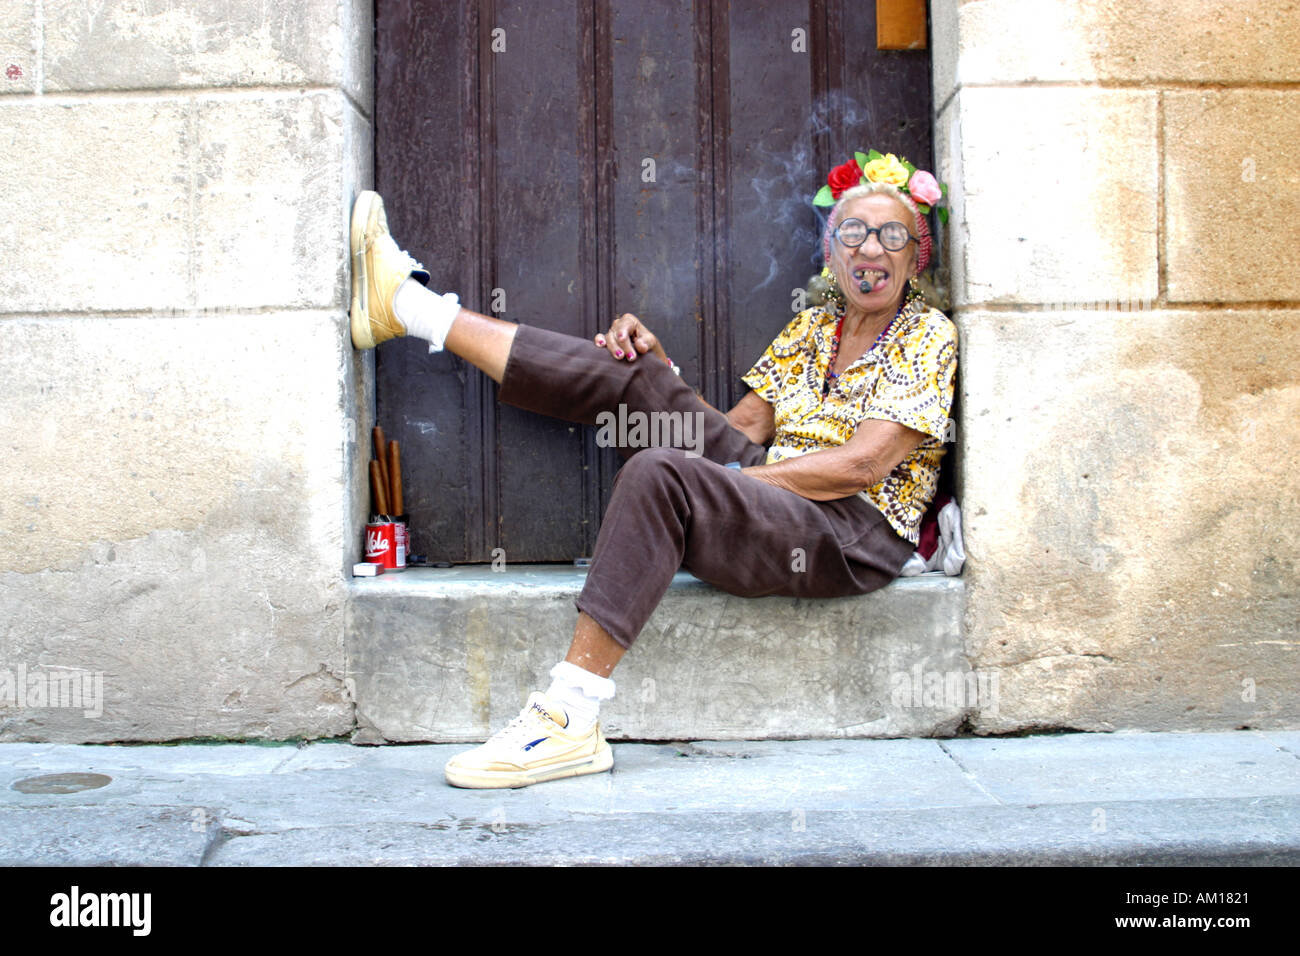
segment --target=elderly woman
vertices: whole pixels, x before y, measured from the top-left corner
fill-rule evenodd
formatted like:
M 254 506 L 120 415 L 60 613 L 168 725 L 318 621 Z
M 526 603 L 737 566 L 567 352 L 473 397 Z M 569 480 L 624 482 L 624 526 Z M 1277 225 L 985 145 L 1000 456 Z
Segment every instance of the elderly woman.
M 379 196 L 363 192 L 352 217 L 353 289 L 352 338 L 359 349 L 405 334 L 428 339 L 430 351 L 450 349 L 499 383 L 500 401 L 570 421 L 594 425 L 602 411 L 699 413 L 704 429 L 700 456 L 675 447 L 625 448 L 584 587 L 575 602 L 579 613 L 569 653 L 552 670 L 549 690 L 532 694 L 520 715 L 486 743 L 452 759 L 444 769 L 449 784 L 465 787 L 513 787 L 610 769 L 614 759 L 597 723 L 599 704 L 615 694 L 611 673 L 640 632 L 680 567 L 726 592 L 744 596 L 836 597 L 870 592 L 894 580 L 916 546 L 921 518 L 935 490 L 955 372 L 956 334 L 951 322 L 908 289 L 929 261 L 930 239 L 925 219 L 905 187 L 870 180 L 857 166 L 846 182 L 846 164 L 831 175 L 835 199 L 823 244 L 832 291 L 828 304 L 798 313 L 743 379 L 752 389 L 727 414 L 708 406 L 676 373 L 659 341 L 636 316 L 624 315 L 591 341 L 463 310 L 454 294 L 439 295 L 426 288 L 430 275 L 392 241 Z

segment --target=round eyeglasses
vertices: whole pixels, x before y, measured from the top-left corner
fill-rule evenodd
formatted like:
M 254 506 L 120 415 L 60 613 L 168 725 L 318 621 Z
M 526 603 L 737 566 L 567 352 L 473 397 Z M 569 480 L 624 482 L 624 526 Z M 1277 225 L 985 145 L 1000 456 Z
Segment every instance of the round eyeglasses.
M 854 218 L 844 220 L 838 225 L 834 233 L 835 237 L 847 248 L 856 248 L 862 245 L 872 233 L 876 233 L 881 246 L 887 251 L 896 252 L 902 250 L 911 241 L 920 241 L 911 234 L 903 223 L 895 221 L 888 222 L 877 228 L 868 227 L 864 221 Z

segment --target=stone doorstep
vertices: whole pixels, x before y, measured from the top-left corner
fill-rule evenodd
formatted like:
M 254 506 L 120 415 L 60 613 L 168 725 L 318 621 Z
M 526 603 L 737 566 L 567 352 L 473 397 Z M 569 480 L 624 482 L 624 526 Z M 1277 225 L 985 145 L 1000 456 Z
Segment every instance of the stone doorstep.
M 963 653 L 963 580 L 934 574 L 899 579 L 873 594 L 838 599 L 742 598 L 726 594 L 680 571 L 641 636 L 615 672 L 617 696 L 602 708 L 601 724 L 609 740 L 768 739 L 951 736 L 974 709 L 996 705 L 996 686 L 979 685 Z M 482 741 L 518 714 L 530 691 L 549 686 L 548 670 L 567 652 L 585 571 L 566 565 L 512 565 L 498 573 L 483 565 L 420 569 L 351 580 L 345 626 L 346 653 L 358 724 L 353 743 Z M 945 682 L 947 693 L 933 694 L 937 679 Z

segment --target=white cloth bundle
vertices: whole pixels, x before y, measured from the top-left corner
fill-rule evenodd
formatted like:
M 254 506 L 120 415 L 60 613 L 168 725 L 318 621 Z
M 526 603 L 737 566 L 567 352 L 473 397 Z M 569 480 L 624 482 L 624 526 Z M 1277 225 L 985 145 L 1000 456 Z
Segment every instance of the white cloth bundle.
M 919 552 L 914 552 L 902 568 L 899 576 L 914 576 L 929 572 L 941 572 L 948 576 L 959 576 L 964 564 L 965 556 L 961 525 L 961 514 L 956 501 L 952 499 L 938 512 L 939 542 L 932 556 L 927 561 Z

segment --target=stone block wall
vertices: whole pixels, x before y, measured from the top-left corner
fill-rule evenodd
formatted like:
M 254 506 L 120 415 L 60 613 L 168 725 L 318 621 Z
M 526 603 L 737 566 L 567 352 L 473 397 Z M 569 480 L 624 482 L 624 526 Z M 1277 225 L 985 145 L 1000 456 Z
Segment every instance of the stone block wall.
M 344 675 L 345 568 L 357 557 L 364 506 L 357 436 L 367 434 L 366 367 L 347 342 L 347 222 L 352 196 L 372 181 L 373 28 L 370 2 L 221 0 L 197 5 L 145 0 L 25 0 L 0 10 L 0 181 L 6 215 L 0 229 L 0 406 L 5 448 L 0 463 L 0 740 L 140 740 L 197 737 L 318 737 L 346 733 L 353 725 L 353 701 Z
M 351 198 L 372 181 L 373 24 L 367 0 L 211 0 L 10 0 L 0 10 L 0 396 L 0 740 L 84 741 L 333 736 L 355 726 L 344 649 L 347 570 L 360 548 L 373 366 L 348 346 L 346 232 Z M 1170 0 L 931 0 L 937 172 L 952 185 L 953 219 L 943 238 L 962 350 L 957 478 L 968 542 L 965 629 L 970 667 L 999 673 L 999 705 L 971 719 L 977 733 L 1056 727 L 1153 730 L 1300 727 L 1300 599 L 1292 530 L 1300 521 L 1300 292 L 1292 223 L 1300 205 L 1300 5 L 1294 0 Z
M 1273 0 L 1141 2 L 1137 0 L 933 0 L 936 157 L 953 190 L 953 221 L 945 236 L 961 347 L 958 479 L 969 551 L 967 633 L 972 667 L 1000 669 L 999 713 L 973 722 L 979 733 L 1062 726 L 1088 730 L 1300 727 L 1300 571 L 1292 541 L 1300 516 L 1300 254 L 1294 241 L 1300 188 L 1300 4 Z

